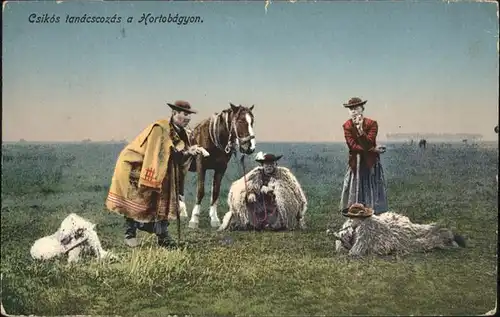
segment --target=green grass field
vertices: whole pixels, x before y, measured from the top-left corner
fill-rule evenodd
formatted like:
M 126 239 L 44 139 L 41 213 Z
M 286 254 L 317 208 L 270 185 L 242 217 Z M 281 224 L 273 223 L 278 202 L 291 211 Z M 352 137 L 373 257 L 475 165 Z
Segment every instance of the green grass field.
M 123 144 L 84 144 L 11 144 L 2 146 L 1 271 L 3 275 L 2 302 L 8 314 L 63 315 L 140 315 L 149 316 L 173 314 L 220 315 L 400 315 L 459 315 L 482 314 L 494 307 L 496 298 L 498 195 L 496 182 L 498 151 L 497 144 L 472 146 L 432 144 L 424 151 L 401 144 L 390 145 L 382 160 L 389 188 L 389 202 L 392 210 L 407 215 L 415 222 L 441 221 L 467 237 L 469 245 L 464 249 L 410 255 L 406 257 L 352 259 L 334 254 L 334 241 L 325 235 L 326 226 L 340 226 L 345 219 L 337 213 L 347 154 L 345 144 L 282 144 L 260 144 L 260 150 L 285 154 L 280 163 L 293 171 L 305 190 L 309 204 L 307 219 L 309 228 L 306 232 L 244 232 L 218 233 L 209 227 L 208 206 L 210 192 L 206 194 L 199 231 L 189 230 L 184 220 L 182 234 L 187 243 L 186 249 L 173 251 L 159 250 L 152 236 L 140 232 L 141 247 L 131 250 L 123 245 L 123 218 L 105 211 L 104 204 L 117 155 Z M 29 249 L 35 240 L 56 230 L 61 220 L 73 211 L 98 224 L 97 230 L 104 247 L 116 253 L 122 259 L 117 263 L 100 263 L 89 261 L 69 266 L 64 259 L 39 264 L 30 258 Z M 225 177 L 218 211 L 221 219 L 226 210 L 226 195 L 231 182 L 241 175 L 242 169 L 233 160 Z M 193 206 L 195 194 L 195 174 L 188 174 L 186 196 L 189 214 Z M 235 241 L 229 246 L 220 242 L 229 235 Z M 254 161 L 247 159 L 247 171 L 255 165 Z M 170 229 L 174 238 L 178 235 L 174 224 Z

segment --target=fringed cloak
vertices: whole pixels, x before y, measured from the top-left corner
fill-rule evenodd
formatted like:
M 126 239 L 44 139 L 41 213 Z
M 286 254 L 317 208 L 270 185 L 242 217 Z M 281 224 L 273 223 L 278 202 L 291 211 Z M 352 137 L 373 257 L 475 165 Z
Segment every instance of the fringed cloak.
M 228 194 L 228 203 L 229 209 L 232 215 L 229 229 L 261 229 L 265 228 L 278 229 L 293 229 L 299 227 L 304 222 L 304 218 L 307 208 L 307 201 L 300 184 L 290 170 L 285 167 L 277 166 L 274 174 L 269 179 L 267 186 L 275 188 L 273 194 L 265 194 L 261 193 L 261 189 L 264 184 L 264 175 L 262 167 L 256 167 L 244 176 L 233 183 Z M 250 193 L 256 194 L 257 199 L 255 203 L 251 203 L 247 202 L 247 198 Z
M 388 255 L 394 253 L 405 254 L 413 252 L 420 252 L 429 251 L 433 249 L 443 249 L 457 247 L 456 236 L 448 229 L 434 223 L 428 224 L 416 224 L 411 222 L 408 217 L 391 212 L 387 212 L 380 215 L 374 215 L 368 218 L 350 219 L 344 223 L 341 230 L 335 234 L 338 239 L 336 242 L 336 251 L 339 253 L 347 253 L 354 256 L 375 255 Z
M 189 144 L 187 133 L 182 130 L 178 133 L 169 120 L 160 120 L 150 125 L 139 134 L 120 154 L 117 161 L 112 179 L 111 185 L 106 202 L 106 206 L 109 211 L 117 213 L 140 222 L 150 222 L 175 219 L 179 205 L 179 188 L 182 180 L 182 176 L 191 160 L 190 156 L 181 155 Z

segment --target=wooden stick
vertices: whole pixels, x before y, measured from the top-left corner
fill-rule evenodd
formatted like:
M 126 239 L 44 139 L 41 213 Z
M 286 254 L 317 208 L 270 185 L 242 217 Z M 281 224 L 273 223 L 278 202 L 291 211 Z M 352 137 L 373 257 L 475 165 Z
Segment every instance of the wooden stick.
M 359 180 L 360 170 L 360 154 L 357 154 L 356 157 L 356 203 L 360 202 L 359 201 L 360 179 Z

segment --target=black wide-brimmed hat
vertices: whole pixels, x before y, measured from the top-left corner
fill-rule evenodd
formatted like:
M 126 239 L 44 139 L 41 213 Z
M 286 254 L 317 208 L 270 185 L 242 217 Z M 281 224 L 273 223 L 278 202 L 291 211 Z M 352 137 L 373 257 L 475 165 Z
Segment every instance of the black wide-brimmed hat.
M 177 100 L 172 104 L 167 102 L 167 105 L 171 107 L 174 110 L 186 112 L 191 113 L 197 113 L 197 111 L 193 109 L 192 108 L 189 102 L 181 100 Z
M 343 104 L 344 107 L 349 108 L 353 107 L 362 106 L 366 104 L 367 100 L 362 100 L 361 98 L 357 97 L 352 97 L 348 102 Z
M 256 155 L 255 161 L 260 163 L 271 162 L 275 162 L 282 158 L 283 155 L 276 155 L 268 153 L 264 153 L 260 152 Z

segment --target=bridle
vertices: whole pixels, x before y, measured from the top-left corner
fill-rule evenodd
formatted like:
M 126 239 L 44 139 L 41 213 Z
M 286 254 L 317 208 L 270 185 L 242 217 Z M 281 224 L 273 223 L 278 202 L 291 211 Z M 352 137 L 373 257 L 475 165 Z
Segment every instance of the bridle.
M 227 154 L 234 150 L 233 132 L 235 137 L 239 144 L 245 143 L 255 138 L 255 135 L 250 135 L 246 137 L 240 137 L 236 123 L 236 120 L 243 108 L 240 108 L 235 114 L 233 111 L 232 116 L 231 122 L 229 125 L 229 114 L 227 111 L 219 114 L 215 114 L 210 118 L 209 127 L 209 132 L 211 140 L 217 148 L 223 151 Z M 219 136 L 217 132 L 219 119 L 222 115 L 224 120 L 226 130 L 229 132 L 227 145 L 222 146 Z

